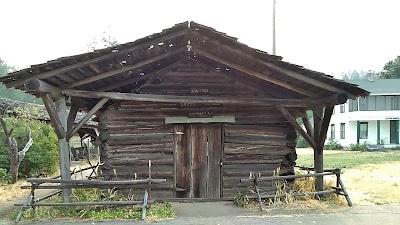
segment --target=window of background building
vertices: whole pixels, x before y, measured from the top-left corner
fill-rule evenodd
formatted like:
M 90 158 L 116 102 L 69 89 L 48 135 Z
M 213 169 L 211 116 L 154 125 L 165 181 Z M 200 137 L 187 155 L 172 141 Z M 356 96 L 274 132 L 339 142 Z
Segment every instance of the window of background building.
M 368 96 L 367 99 L 367 110 L 372 111 L 376 110 L 375 109 L 375 102 L 376 102 L 375 100 L 376 96 Z
M 340 107 L 340 112 L 343 113 L 345 112 L 345 104 L 341 104 Z
M 331 124 L 330 127 L 331 125 L 331 131 L 330 129 L 331 133 L 331 139 L 335 139 L 335 124 Z
M 341 139 L 345 139 L 345 123 L 341 123 L 340 126 L 340 137 Z
M 368 139 L 368 122 L 360 122 L 360 139 Z
M 355 100 L 351 99 L 348 101 L 349 105 L 349 112 L 358 111 L 358 101 L 356 98 Z
M 376 96 L 376 110 L 381 111 L 379 110 L 384 110 L 386 109 L 385 104 L 385 96 Z
M 364 111 L 367 110 L 367 98 L 365 97 L 360 97 L 359 100 L 359 109 L 360 111 Z

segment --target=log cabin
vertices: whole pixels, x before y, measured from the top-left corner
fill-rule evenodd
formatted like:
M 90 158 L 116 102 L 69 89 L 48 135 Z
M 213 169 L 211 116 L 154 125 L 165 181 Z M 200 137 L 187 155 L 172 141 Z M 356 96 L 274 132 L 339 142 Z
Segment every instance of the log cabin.
M 240 184 L 240 178 L 248 177 L 250 172 L 263 176 L 292 174 L 297 157 L 295 148 L 297 132 L 314 148 L 315 167 L 318 173 L 323 171 L 323 148 L 330 119 L 335 105 L 344 103 L 346 100 L 368 95 L 367 91 L 328 75 L 283 61 L 281 57 L 247 46 L 233 37 L 209 27 L 193 22 L 185 22 L 132 42 L 73 56 L 64 57 L 12 73 L 0 79 L 6 86 L 21 89 L 42 98 L 48 111 L 59 139 L 60 166 L 63 179 L 69 179 L 68 140 L 91 116 L 96 115 L 98 119 L 98 136 L 94 142 L 99 148 L 102 163 L 101 172 L 104 179 L 123 179 L 146 178 L 148 174 L 148 160 L 152 160 L 152 177 L 168 179 L 166 183 L 153 186 L 153 196 L 157 198 L 205 198 L 210 199 L 231 198 L 238 192 L 244 189 L 246 184 Z M 71 124 L 78 111 L 86 111 L 88 115 L 75 125 Z M 320 176 L 316 181 L 317 190 L 323 190 L 323 180 Z M 308 119 L 306 111 L 313 111 L 313 122 Z M 298 124 L 295 119 L 302 119 L 304 126 Z M 67 190 L 63 193 L 65 202 L 68 194 Z M 272 187 L 266 191 L 274 192 Z

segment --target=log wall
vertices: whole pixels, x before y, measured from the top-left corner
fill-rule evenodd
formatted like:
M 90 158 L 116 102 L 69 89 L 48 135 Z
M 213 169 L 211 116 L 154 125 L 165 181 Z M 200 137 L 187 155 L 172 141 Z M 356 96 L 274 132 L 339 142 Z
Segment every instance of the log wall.
M 134 102 L 122 102 L 118 108 L 108 109 L 99 116 L 99 135 L 95 143 L 100 147 L 101 160 L 104 164 L 100 170 L 105 179 L 125 179 L 144 178 L 148 177 L 148 160 L 152 160 L 152 170 L 154 178 L 168 179 L 166 183 L 153 186 L 153 196 L 157 198 L 175 198 L 174 171 L 174 124 L 164 124 L 165 116 L 187 115 L 194 108 L 186 108 L 179 104 L 149 104 Z M 278 111 L 272 108 L 262 111 L 264 112 L 245 109 L 241 111 L 237 109 L 227 109 L 225 114 L 222 105 L 220 110 L 215 110 L 220 115 L 234 115 L 236 122 L 232 124 L 224 124 L 223 152 L 222 167 L 222 197 L 232 197 L 237 193 L 245 189 L 250 184 L 241 184 L 239 179 L 248 177 L 250 172 L 264 176 L 273 175 L 278 170 L 280 174 L 293 174 L 293 167 L 296 159 L 295 146 L 296 134 L 294 130 L 279 113 Z M 273 193 L 275 189 L 273 184 L 266 184 L 262 189 Z M 142 193 L 141 189 L 138 194 Z

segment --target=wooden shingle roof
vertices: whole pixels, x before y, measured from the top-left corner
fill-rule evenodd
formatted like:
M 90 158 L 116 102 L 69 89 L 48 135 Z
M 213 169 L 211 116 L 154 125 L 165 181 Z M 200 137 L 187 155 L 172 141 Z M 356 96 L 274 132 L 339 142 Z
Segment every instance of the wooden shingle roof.
M 336 79 L 329 75 L 307 69 L 301 66 L 282 61 L 282 57 L 269 54 L 261 50 L 255 49 L 237 41 L 237 38 L 229 36 L 212 28 L 193 22 L 184 22 L 162 31 L 131 42 L 78 55 L 59 58 L 21 70 L 0 78 L 0 82 L 4 83 L 8 87 L 12 87 L 24 90 L 24 83 L 31 78 L 36 78 L 61 89 L 129 93 L 135 91 L 151 82 L 154 77 L 176 69 L 178 63 L 197 63 L 217 72 L 265 90 L 266 96 L 272 96 L 276 98 L 305 99 L 328 97 L 338 93 L 346 93 L 349 98 L 368 95 L 368 92 L 352 84 Z M 94 105 L 97 101 L 92 99 L 85 102 L 88 108 Z

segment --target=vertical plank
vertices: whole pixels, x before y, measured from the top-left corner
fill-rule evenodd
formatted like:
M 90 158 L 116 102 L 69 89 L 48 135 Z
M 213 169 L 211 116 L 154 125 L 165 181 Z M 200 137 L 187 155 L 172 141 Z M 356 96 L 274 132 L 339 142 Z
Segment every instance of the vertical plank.
M 193 178 L 192 176 L 193 188 L 193 198 L 207 198 L 207 154 L 207 125 L 192 125 L 192 133 L 193 131 L 192 138 L 192 172 Z
M 220 165 L 222 157 L 222 125 L 209 125 L 208 128 L 208 167 L 207 198 L 221 198 L 221 165 Z
M 175 176 L 176 198 L 189 198 L 191 190 L 190 189 L 190 147 L 191 133 L 190 126 L 186 125 L 174 125 L 174 136 L 175 152 L 174 150 L 175 158 Z

